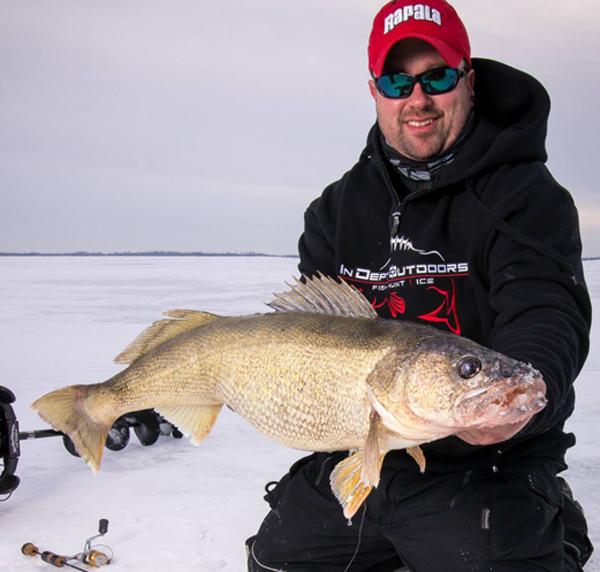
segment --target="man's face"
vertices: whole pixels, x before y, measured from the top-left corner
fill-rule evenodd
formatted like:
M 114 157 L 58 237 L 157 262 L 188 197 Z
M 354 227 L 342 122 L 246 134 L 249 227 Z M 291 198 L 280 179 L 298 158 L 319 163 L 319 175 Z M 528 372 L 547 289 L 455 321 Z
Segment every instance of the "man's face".
M 375 100 L 379 126 L 388 143 L 402 155 L 413 160 L 426 160 L 444 152 L 456 141 L 467 121 L 472 105 L 472 96 L 474 81 L 474 73 L 471 69 L 465 77 L 460 79 L 455 89 L 445 94 L 429 95 L 423 91 L 420 84 L 416 84 L 411 95 L 404 99 L 391 99 L 383 97 L 377 90 L 373 81 L 369 82 L 371 93 Z M 404 73 L 416 75 L 429 70 L 447 65 L 437 51 L 430 45 L 423 41 L 415 39 L 408 39 L 400 42 L 391 49 L 384 68 L 385 73 Z

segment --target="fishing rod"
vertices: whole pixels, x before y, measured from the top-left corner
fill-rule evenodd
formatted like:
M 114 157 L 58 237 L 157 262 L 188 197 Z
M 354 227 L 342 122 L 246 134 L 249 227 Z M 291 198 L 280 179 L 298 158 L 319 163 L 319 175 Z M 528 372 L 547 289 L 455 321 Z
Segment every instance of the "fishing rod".
M 0 502 L 8 499 L 19 485 L 21 479 L 15 474 L 20 454 L 20 442 L 28 440 L 55 437 L 62 437 L 63 443 L 68 452 L 75 456 L 79 456 L 71 439 L 62 432 L 51 429 L 46 429 L 30 431 L 19 431 L 19 424 L 12 406 L 15 401 L 15 394 L 9 389 L 0 385 Z M 155 443 L 160 435 L 171 436 L 178 439 L 182 437 L 182 433 L 170 423 L 151 409 L 147 409 L 126 414 L 118 418 L 109 431 L 105 445 L 109 450 L 120 451 L 126 447 L 130 439 L 130 430 L 132 428 L 142 446 L 149 446 Z
M 91 568 L 98 568 L 105 565 L 110 564 L 113 558 L 113 551 L 109 546 L 101 544 L 92 545 L 92 541 L 99 537 L 104 535 L 108 530 L 108 519 L 100 519 L 98 534 L 87 539 L 84 545 L 83 551 L 72 556 L 64 556 L 48 550 L 40 550 L 36 545 L 31 542 L 27 542 L 22 546 L 21 551 L 24 555 L 32 557 L 40 556 L 41 560 L 55 567 L 61 568 L 66 566 L 83 572 L 87 572 L 89 568 L 83 568 L 74 563 L 81 563 Z M 110 553 L 110 555 L 97 549 L 102 548 Z

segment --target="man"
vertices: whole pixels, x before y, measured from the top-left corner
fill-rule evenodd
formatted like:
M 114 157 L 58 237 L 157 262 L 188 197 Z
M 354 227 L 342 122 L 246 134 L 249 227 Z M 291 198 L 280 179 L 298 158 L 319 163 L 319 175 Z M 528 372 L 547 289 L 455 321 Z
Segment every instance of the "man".
M 549 98 L 543 87 L 531 76 L 496 62 L 471 58 L 468 35 L 457 13 L 443 0 L 429 0 L 421 5 L 402 0 L 385 5 L 375 18 L 369 44 L 370 87 L 378 116 L 358 163 L 308 207 L 300 245 L 300 271 L 307 276 L 319 271 L 345 280 L 359 288 L 383 317 L 417 321 L 467 337 L 540 369 L 547 387 L 548 407 L 524 423 L 464 433 L 423 446 L 428 470 L 420 475 L 414 461 L 400 450 L 386 455 L 380 484 L 351 523 L 346 522 L 329 486 L 329 472 L 346 453 L 316 454 L 299 461 L 266 497 L 272 507 L 257 536 L 249 540 L 249 570 L 320 571 L 393 571 L 403 563 L 413 572 L 580 570 L 591 552 L 584 517 L 558 473 L 566 468 L 564 455 L 575 439 L 562 428 L 574 405 L 572 384 L 587 355 L 591 308 L 583 276 L 577 214 L 570 195 L 552 177 L 544 165 Z

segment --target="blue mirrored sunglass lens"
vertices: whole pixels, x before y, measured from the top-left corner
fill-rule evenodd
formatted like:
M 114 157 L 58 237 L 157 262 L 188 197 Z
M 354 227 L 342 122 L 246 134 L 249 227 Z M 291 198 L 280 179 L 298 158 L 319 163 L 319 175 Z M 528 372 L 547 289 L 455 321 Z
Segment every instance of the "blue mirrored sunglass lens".
M 411 93 L 414 83 L 413 78 L 404 74 L 387 74 L 377 78 L 377 85 L 381 92 L 388 97 L 406 97 Z
M 430 94 L 442 93 L 453 89 L 456 85 L 458 78 L 458 71 L 452 68 L 439 68 L 441 69 L 433 70 L 421 77 L 421 83 L 425 91 Z

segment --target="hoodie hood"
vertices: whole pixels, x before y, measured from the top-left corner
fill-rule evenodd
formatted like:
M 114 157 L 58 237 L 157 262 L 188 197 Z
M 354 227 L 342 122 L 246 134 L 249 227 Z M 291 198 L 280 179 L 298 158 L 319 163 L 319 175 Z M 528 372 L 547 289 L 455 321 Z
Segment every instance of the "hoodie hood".
M 475 71 L 475 126 L 467 141 L 451 164 L 435 173 L 432 179 L 433 187 L 446 186 L 475 176 L 496 166 L 527 161 L 547 161 L 545 144 L 548 118 L 550 110 L 550 99 L 546 90 L 535 78 L 519 70 L 492 60 L 474 58 L 472 64 Z M 363 156 L 376 155 L 383 156 L 380 140 L 380 131 L 377 123 L 370 131 Z

